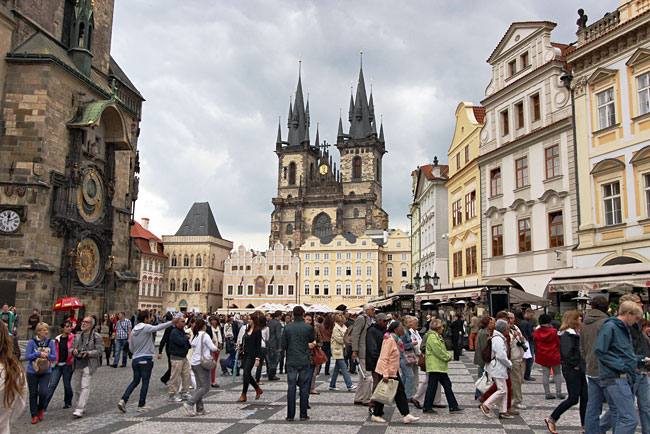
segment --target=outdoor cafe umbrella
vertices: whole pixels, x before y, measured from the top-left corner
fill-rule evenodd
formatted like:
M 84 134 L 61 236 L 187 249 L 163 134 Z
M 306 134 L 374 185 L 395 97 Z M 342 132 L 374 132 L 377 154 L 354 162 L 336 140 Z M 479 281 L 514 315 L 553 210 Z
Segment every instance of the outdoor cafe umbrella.
M 55 304 L 53 310 L 58 312 L 59 311 L 68 311 L 76 309 L 83 307 L 83 305 L 77 298 L 71 297 L 66 297 L 58 300 Z

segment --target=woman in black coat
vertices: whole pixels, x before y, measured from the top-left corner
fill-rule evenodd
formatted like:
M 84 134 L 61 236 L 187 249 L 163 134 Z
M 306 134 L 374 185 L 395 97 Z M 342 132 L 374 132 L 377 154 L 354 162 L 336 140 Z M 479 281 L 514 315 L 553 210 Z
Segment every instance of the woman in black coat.
M 258 313 L 256 312 L 250 315 L 242 343 L 242 352 L 241 350 L 243 377 L 243 390 L 241 395 L 237 402 L 245 402 L 247 398 L 247 391 L 250 384 L 256 391 L 256 401 L 260 397 L 263 392 L 253 377 L 252 372 L 253 368 L 259 366 L 261 358 L 261 342 L 262 336 Z
M 585 422 L 585 418 L 588 396 L 588 388 L 585 375 L 586 366 L 580 352 L 580 329 L 582 320 L 581 313 L 577 310 L 570 310 L 564 314 L 559 333 L 560 337 L 560 348 L 562 369 L 562 373 L 566 381 L 568 392 L 568 398 L 559 404 L 545 421 L 548 428 L 551 433 L 556 434 L 556 424 L 563 413 L 573 406 L 580 402 L 579 412 L 582 426 L 584 431 Z

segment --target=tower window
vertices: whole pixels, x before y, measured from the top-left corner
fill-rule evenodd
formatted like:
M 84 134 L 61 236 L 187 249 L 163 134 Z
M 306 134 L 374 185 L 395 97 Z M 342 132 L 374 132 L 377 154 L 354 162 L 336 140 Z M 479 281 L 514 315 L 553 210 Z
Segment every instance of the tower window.
M 360 179 L 361 177 L 362 169 L 362 165 L 361 158 L 356 156 L 353 160 L 353 179 Z
M 293 162 L 291 162 L 289 166 L 289 185 L 295 185 L 296 183 L 296 164 Z

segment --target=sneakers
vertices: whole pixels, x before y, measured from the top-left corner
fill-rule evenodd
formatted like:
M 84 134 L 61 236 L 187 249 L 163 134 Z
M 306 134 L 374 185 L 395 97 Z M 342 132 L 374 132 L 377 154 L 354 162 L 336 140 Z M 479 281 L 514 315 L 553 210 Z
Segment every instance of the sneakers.
M 193 405 L 188 404 L 190 403 L 185 403 L 184 402 L 183 407 L 188 416 L 192 417 L 196 416 L 196 413 Z
M 118 402 L 117 406 L 120 411 L 124 413 L 126 413 L 126 402 L 122 399 Z
M 330 386 L 329 389 L 331 391 L 337 391 L 340 390 L 336 387 L 334 387 Z
M 192 396 L 188 393 L 186 393 L 181 395 L 181 399 L 185 401 L 189 400 L 191 397 Z
M 137 412 L 140 413 L 146 412 L 150 410 L 150 408 L 145 406 L 142 406 L 137 408 Z
M 168 402 L 173 403 L 178 403 L 182 402 L 182 400 L 181 398 L 174 395 L 170 396 L 169 395 Z
M 196 415 L 201 416 L 208 414 L 209 412 L 204 409 L 199 411 L 198 412 L 197 410 Z
M 380 416 L 371 415 L 371 422 L 380 423 L 386 423 L 386 420 Z
M 518 404 L 514 406 L 516 408 L 520 410 L 524 410 L 527 409 L 527 406 L 523 404 Z
M 413 416 L 412 414 L 407 414 L 403 419 L 404 424 L 408 424 L 414 422 L 416 422 L 420 420 L 420 417 Z
M 514 419 L 515 417 L 513 415 L 506 413 L 500 413 L 499 415 L 499 419 Z
M 83 410 L 78 409 L 74 411 L 72 415 L 76 418 L 81 418 L 83 415 Z
M 356 385 L 353 385 L 347 388 L 348 392 L 351 392 L 356 391 L 357 387 Z

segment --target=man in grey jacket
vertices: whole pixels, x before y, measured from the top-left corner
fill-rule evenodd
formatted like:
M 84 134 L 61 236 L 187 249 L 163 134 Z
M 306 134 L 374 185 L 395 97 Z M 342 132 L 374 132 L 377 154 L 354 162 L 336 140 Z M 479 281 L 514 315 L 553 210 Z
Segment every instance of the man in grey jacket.
M 86 317 L 81 322 L 81 332 L 76 334 L 71 347 L 72 354 L 75 358 L 74 367 L 74 372 L 71 380 L 71 384 L 73 389 L 73 396 L 79 400 L 72 415 L 76 418 L 82 418 L 90 391 L 90 383 L 92 376 L 100 364 L 100 359 L 104 351 L 104 345 L 103 338 L 97 333 L 93 331 L 95 324 L 93 317 Z
M 117 406 L 120 411 L 126 412 L 126 404 L 131 394 L 142 379 L 142 384 L 138 406 L 138 412 L 143 412 L 149 410 L 146 406 L 146 400 L 151 374 L 153 367 L 153 360 L 155 352 L 154 339 L 153 334 L 160 330 L 170 327 L 178 322 L 178 318 L 175 318 L 171 321 L 154 326 L 150 325 L 151 318 L 148 311 L 144 310 L 139 312 L 136 326 L 133 328 L 129 338 L 129 349 L 133 352 L 132 361 L 133 379 L 127 388 Z
M 272 315 L 272 319 L 268 322 L 269 332 L 269 338 L 266 343 L 267 349 L 267 353 L 266 357 L 267 361 L 267 371 L 269 381 L 276 381 L 280 379 L 276 375 L 279 357 L 279 351 L 280 341 L 283 330 L 279 320 L 282 314 L 279 310 Z
M 354 323 L 351 335 L 352 358 L 354 363 L 359 362 L 360 377 L 354 399 L 354 404 L 359 405 L 370 405 L 370 400 L 372 393 L 372 376 L 366 367 L 366 336 L 368 328 L 372 325 L 375 314 L 375 310 L 373 306 L 367 305 L 363 305 L 364 312 L 358 316 Z

